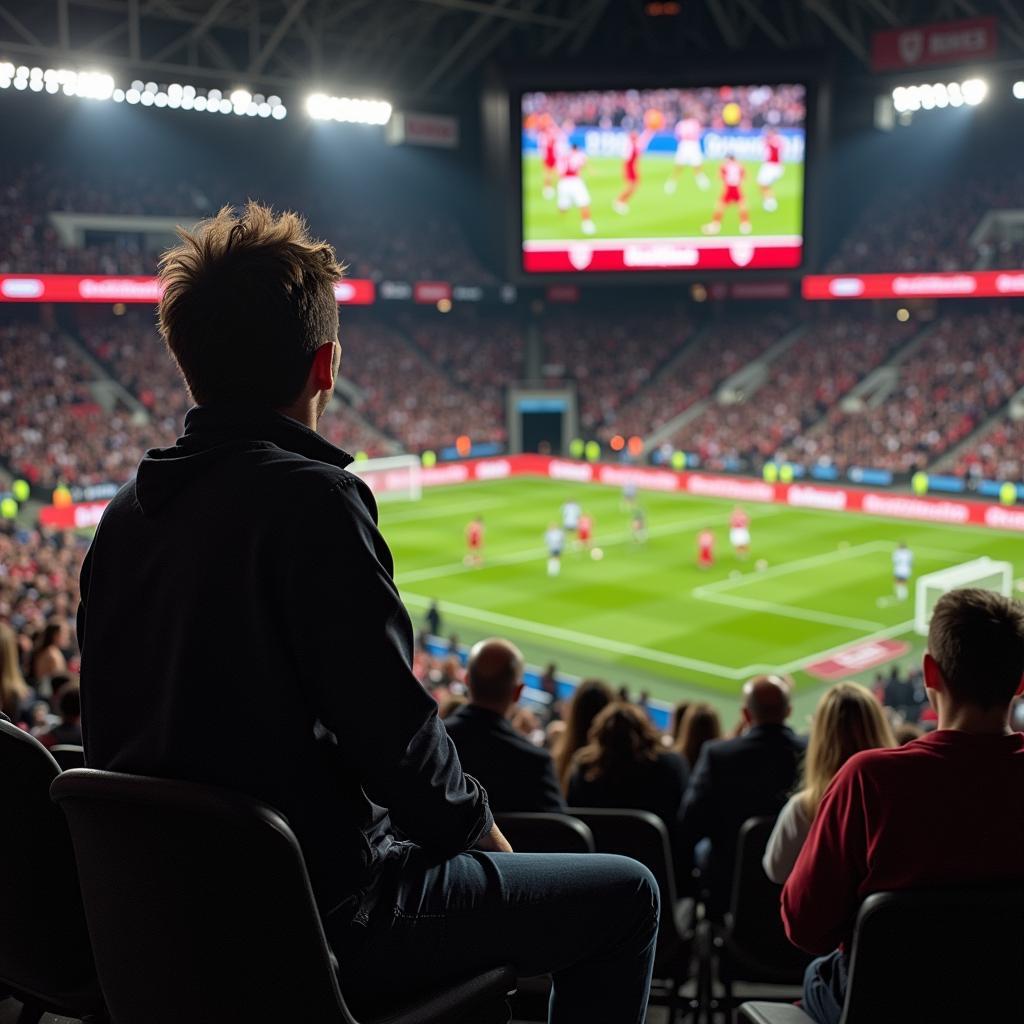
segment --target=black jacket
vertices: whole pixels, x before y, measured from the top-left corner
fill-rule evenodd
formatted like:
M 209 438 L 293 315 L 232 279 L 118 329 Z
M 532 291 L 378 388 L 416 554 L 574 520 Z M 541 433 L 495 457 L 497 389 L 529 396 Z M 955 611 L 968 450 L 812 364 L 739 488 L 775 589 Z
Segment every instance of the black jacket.
M 495 813 L 528 812 L 560 812 L 565 810 L 565 801 L 557 781 L 551 756 L 547 751 L 535 746 L 513 728 L 506 718 L 495 712 L 470 704 L 460 708 L 446 719 L 445 723 L 463 764 L 486 787 L 491 807 Z
M 703 838 L 711 839 L 711 852 L 708 873 L 713 914 L 720 915 L 728 909 L 738 833 L 744 822 L 753 816 L 777 816 L 793 791 L 807 742 L 785 725 L 759 725 L 737 738 L 705 743 L 692 773 L 682 807 L 676 849 L 680 859 L 678 878 L 688 878 L 694 845 Z
M 649 811 L 662 819 L 671 836 L 674 831 L 688 777 L 688 768 L 682 756 L 670 751 L 658 753 L 656 760 L 638 765 L 626 776 L 605 776 L 592 780 L 585 778 L 585 766 L 576 766 L 571 774 L 568 789 L 569 804 L 573 807 L 623 808 Z
M 81 681 L 84 741 L 89 767 L 214 784 L 255 796 L 285 814 L 301 842 L 322 912 L 351 916 L 367 912 L 382 865 L 406 855 L 412 841 L 446 856 L 470 848 L 493 823 L 483 789 L 463 772 L 431 699 L 410 672 L 412 627 L 392 579 L 392 557 L 376 526 L 376 506 L 367 485 L 343 469 L 352 459 L 310 429 L 277 413 L 209 407 L 189 411 L 184 434 L 173 447 L 148 451 L 134 480 L 122 487 L 104 514 L 82 570 L 78 633 L 82 654 Z

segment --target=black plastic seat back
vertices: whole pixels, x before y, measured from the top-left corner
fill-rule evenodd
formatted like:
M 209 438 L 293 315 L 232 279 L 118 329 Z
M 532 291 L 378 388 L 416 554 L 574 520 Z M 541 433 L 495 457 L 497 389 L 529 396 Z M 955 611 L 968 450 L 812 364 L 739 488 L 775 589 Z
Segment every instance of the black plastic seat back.
M 866 899 L 860 909 L 851 954 L 847 996 L 841 1024 L 877 1024 L 880 1020 L 1009 1022 L 1022 1019 L 1021 979 L 1024 974 L 1024 880 L 1018 884 L 1002 888 L 936 890 L 873 894 Z
M 280 815 L 246 796 L 182 782 L 78 769 L 61 774 L 52 784 L 52 796 L 67 816 L 79 869 L 84 903 L 100 981 L 115 1024 L 178 1024 L 185 1021 L 226 1023 L 282 1021 L 352 1022 L 339 991 L 300 848 L 290 828 Z
M 101 1006 L 83 909 L 71 840 L 65 818 L 49 799 L 50 786 L 61 770 L 44 747 L 28 733 L 0 720 L 0 803 L 5 821 L 0 842 L 0 989 L 6 988 L 47 1006 L 79 1014 Z
M 791 944 L 785 934 L 780 911 L 782 887 L 772 882 L 763 871 L 762 859 L 775 822 L 771 816 L 747 819 L 738 836 L 730 909 L 721 933 L 723 945 L 718 967 L 722 976 L 737 980 L 799 985 L 810 957 Z
M 594 837 L 590 828 L 578 818 L 557 813 L 533 813 L 519 812 L 495 815 L 497 824 L 515 851 L 537 853 L 591 853 L 595 851 Z
M 81 745 L 65 744 L 59 744 L 50 748 L 50 753 L 62 771 L 85 767 L 84 749 Z

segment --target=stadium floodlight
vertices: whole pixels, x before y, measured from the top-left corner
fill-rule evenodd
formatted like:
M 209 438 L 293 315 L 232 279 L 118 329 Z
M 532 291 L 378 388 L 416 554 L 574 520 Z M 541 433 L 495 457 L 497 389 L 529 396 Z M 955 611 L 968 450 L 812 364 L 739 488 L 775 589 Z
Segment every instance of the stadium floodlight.
M 1012 95 L 1019 100 L 1024 100 L 1024 81 L 1019 80 L 1014 83 L 1012 87 Z
M 968 106 L 975 106 L 980 104 L 986 98 L 988 91 L 988 85 L 985 80 L 977 78 L 972 78 L 961 83 L 961 89 L 964 101 Z
M 391 118 L 392 106 L 389 101 L 331 96 L 321 93 L 314 93 L 307 98 L 306 109 L 310 116 L 317 120 L 332 120 L 343 123 L 356 123 L 374 125 L 386 125 Z

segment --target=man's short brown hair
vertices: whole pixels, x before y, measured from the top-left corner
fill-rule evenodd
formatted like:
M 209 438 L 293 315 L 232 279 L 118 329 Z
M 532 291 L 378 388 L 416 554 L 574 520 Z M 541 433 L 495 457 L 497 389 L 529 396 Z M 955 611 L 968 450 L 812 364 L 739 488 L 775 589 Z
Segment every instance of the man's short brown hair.
M 935 606 L 929 628 L 928 649 L 940 669 L 950 696 L 956 701 L 988 709 L 1009 705 L 1024 676 L 1024 604 L 983 589 L 965 588 L 951 591 L 942 596 Z
M 295 212 L 276 214 L 268 207 L 249 201 L 240 216 L 229 206 L 191 231 L 179 230 L 181 244 L 166 251 L 160 259 L 160 280 L 165 289 L 159 307 L 159 328 L 185 379 L 194 401 L 200 404 L 227 402 L 277 408 L 293 402 L 303 390 L 317 347 L 337 340 L 337 306 L 332 285 L 343 272 L 329 243 L 311 239 L 304 221 Z

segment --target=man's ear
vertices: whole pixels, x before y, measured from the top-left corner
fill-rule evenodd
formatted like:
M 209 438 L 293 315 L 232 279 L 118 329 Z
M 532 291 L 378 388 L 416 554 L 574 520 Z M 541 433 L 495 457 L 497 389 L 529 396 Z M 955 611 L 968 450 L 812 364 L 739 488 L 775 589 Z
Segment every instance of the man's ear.
M 744 706 L 741 710 L 741 714 L 742 720 L 745 725 L 750 725 L 751 721 L 751 715 L 749 709 Z
M 517 684 L 515 690 L 513 703 L 518 703 L 521 697 L 525 684 L 521 682 Z
M 938 664 L 929 652 L 925 652 L 923 659 L 923 671 L 925 684 L 926 688 L 938 691 L 944 691 L 946 687 L 945 682 Z
M 338 342 L 329 342 L 318 347 L 314 354 L 308 382 L 315 392 L 329 391 L 334 385 L 334 370 L 335 348 Z

